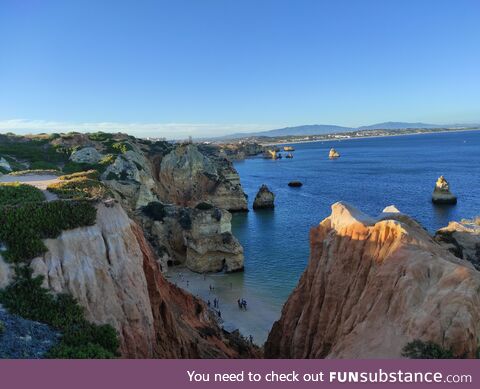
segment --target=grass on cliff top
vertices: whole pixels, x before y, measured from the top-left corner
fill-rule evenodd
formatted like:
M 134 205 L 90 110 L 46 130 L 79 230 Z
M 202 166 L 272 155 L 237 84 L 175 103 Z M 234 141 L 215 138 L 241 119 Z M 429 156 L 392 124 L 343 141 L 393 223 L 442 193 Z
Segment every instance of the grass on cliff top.
M 0 155 L 35 164 L 44 166 L 47 162 L 50 167 L 55 166 L 68 160 L 68 153 L 64 150 L 54 147 L 49 143 L 49 139 L 35 138 L 27 140 L 20 137 L 9 137 L 4 141 L 0 142 Z M 14 166 L 11 167 L 17 170 Z
M 61 180 L 71 180 L 73 179 L 82 177 L 83 178 L 87 178 L 96 180 L 100 179 L 100 174 L 97 170 L 91 169 L 87 171 L 85 171 L 77 172 L 72 174 L 64 175 L 57 177 Z
M 60 201 L 49 202 L 33 202 L 25 203 L 15 206 L 6 206 L 0 207 L 0 242 L 6 246 L 6 250 L 1 253 L 8 262 L 22 262 L 30 260 L 45 253 L 47 249 L 42 239 L 58 237 L 62 231 L 84 226 L 89 226 L 94 224 L 96 220 L 96 209 L 91 202 L 83 201 Z
M 48 351 L 47 358 L 99 358 L 103 359 L 116 357 L 119 344 L 118 336 L 114 328 L 109 325 L 96 325 L 88 322 L 85 318 L 84 310 L 71 295 L 59 294 L 55 295 L 42 286 L 43 280 L 42 276 L 33 277 L 33 270 L 26 266 L 16 266 L 14 280 L 4 289 L 0 291 L 0 301 L 8 311 L 24 318 L 48 324 L 62 333 L 61 342 Z
M 47 188 L 50 192 L 57 194 L 61 199 L 73 199 L 77 200 L 86 199 L 90 199 L 97 200 L 112 197 L 111 191 L 101 182 L 95 179 L 87 178 L 90 176 L 94 176 L 94 173 L 83 175 L 79 175 L 75 177 L 65 178 L 60 182 L 49 185 Z M 70 177 L 68 176 L 62 176 L 65 177 Z
M 24 203 L 31 202 L 40 202 L 45 200 L 44 195 L 41 190 L 30 185 L 23 184 L 16 182 L 12 183 L 0 183 L 0 207 L 7 206 L 12 206 Z

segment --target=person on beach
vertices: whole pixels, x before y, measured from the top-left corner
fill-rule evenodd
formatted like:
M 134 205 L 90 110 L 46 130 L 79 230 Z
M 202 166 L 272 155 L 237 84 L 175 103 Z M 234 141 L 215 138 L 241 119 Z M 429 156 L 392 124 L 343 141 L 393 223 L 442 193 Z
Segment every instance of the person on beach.
M 221 317 L 221 312 L 222 311 L 218 310 L 218 315 L 220 319 Z
M 208 307 L 211 307 L 211 303 L 209 299 L 207 302 Z
M 245 299 L 242 299 L 243 310 L 244 309 L 246 312 L 247 308 L 247 303 Z
M 237 302 L 239 309 L 242 309 L 242 304 L 240 300 L 241 299 L 237 299 Z

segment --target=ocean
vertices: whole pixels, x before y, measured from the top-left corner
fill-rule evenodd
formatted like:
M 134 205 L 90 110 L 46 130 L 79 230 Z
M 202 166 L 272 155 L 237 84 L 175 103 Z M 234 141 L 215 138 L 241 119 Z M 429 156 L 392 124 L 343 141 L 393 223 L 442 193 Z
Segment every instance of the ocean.
M 395 205 L 400 211 L 413 217 L 432 233 L 452 221 L 480 215 L 480 131 L 471 131 L 329 141 L 295 144 L 294 159 L 269 160 L 258 157 L 236 162 L 235 166 L 240 175 L 242 185 L 249 198 L 250 213 L 233 215 L 232 225 L 233 232 L 243 245 L 245 254 L 245 269 L 244 273 L 207 275 L 206 279 L 199 275 L 191 275 L 188 289 L 206 300 L 220 297 L 224 323 L 228 329 L 239 328 L 244 335 L 253 335 L 256 342 L 262 344 L 275 320 L 279 317 L 281 309 L 307 264 L 309 256 L 309 230 L 330 214 L 330 206 L 337 201 L 346 201 L 371 216 L 377 215 L 388 205 Z M 435 206 L 430 202 L 436 179 L 443 174 L 450 184 L 451 191 L 459 198 L 456 206 Z M 251 206 L 261 184 L 266 184 L 276 195 L 274 210 L 253 211 Z M 244 297 L 248 303 L 248 312 L 239 311 L 236 300 Z M 338 160 L 328 160 L 328 151 L 333 147 L 342 155 Z M 287 185 L 291 180 L 300 180 L 304 185 L 300 188 L 292 188 Z M 216 287 L 214 294 L 208 290 L 207 283 Z

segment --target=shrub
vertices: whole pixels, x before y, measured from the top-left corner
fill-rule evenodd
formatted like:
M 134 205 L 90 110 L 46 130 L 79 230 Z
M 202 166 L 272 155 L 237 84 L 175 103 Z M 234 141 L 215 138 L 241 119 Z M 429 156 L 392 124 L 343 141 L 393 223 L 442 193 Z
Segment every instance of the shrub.
M 151 218 L 156 221 L 163 221 L 163 220 L 166 215 L 165 205 L 159 202 L 151 202 L 142 208 L 143 213 Z
M 103 199 L 111 196 L 111 192 L 104 184 L 97 180 L 91 179 L 85 176 L 79 175 L 79 176 L 61 181 L 50 185 L 46 188 L 50 191 L 56 194 L 63 199 L 74 199 L 78 200 L 83 199 Z
M 418 339 L 408 343 L 403 349 L 402 352 L 402 356 L 413 359 L 450 359 L 454 358 L 453 352 L 450 350 L 442 348 L 441 346 L 433 342 L 425 342 Z
M 41 239 L 56 238 L 62 231 L 79 227 L 93 225 L 96 218 L 96 208 L 88 201 L 53 201 L 38 203 L 27 203 L 16 206 L 5 206 L 0 208 L 0 241 L 6 245 L 7 250 L 1 254 L 7 260 L 12 262 L 27 261 L 44 253 L 47 249 Z
M 49 144 L 49 140 L 40 138 L 25 140 L 25 138 L 14 138 L 4 142 L 0 142 L 0 155 L 6 155 L 13 158 L 30 162 L 32 164 L 37 162 L 41 162 L 59 163 L 68 160 L 68 154 L 60 149 L 58 150 Z
M 92 133 L 88 135 L 89 139 L 93 141 L 97 141 L 101 142 L 105 141 L 110 140 L 113 138 L 114 134 L 102 132 L 95 132 L 97 133 Z
M 0 183 L 0 207 L 6 206 L 17 205 L 22 203 L 31 202 L 40 202 L 45 200 L 44 194 L 37 188 L 30 185 L 22 184 L 17 182 L 13 183 Z
M 58 166 L 54 163 L 45 161 L 36 161 L 30 164 L 30 169 L 33 170 L 58 170 Z
M 123 154 L 124 154 L 128 151 L 133 150 L 133 147 L 127 142 L 116 142 L 111 145 L 112 149 Z
M 102 158 L 99 162 L 95 164 L 81 163 L 70 161 L 65 164 L 62 170 L 68 175 L 76 173 L 79 173 L 92 170 L 96 170 L 100 174 L 104 172 L 108 166 L 115 162 L 116 156 L 112 154 L 108 154 Z
M 16 266 L 13 282 L 0 292 L 0 301 L 10 312 L 28 319 L 45 323 L 61 331 L 63 335 L 60 343 L 52 348 L 47 356 L 51 358 L 115 358 L 119 344 L 116 331 L 109 325 L 96 325 L 86 321 L 83 309 L 72 296 L 64 294 L 54 295 L 48 290 L 42 287 L 43 276 L 32 277 L 33 270 L 26 266 Z
M 86 171 L 83 171 L 66 175 L 59 176 L 58 179 L 63 180 L 70 180 L 75 178 L 79 178 L 79 177 L 92 179 L 97 180 L 100 178 L 100 173 L 96 170 L 90 170 Z
M 33 175 L 31 174 L 38 175 L 58 175 L 59 171 L 58 170 L 48 169 L 47 170 L 41 169 L 28 169 L 26 170 L 20 170 L 14 171 L 9 174 L 10 176 L 14 176 Z

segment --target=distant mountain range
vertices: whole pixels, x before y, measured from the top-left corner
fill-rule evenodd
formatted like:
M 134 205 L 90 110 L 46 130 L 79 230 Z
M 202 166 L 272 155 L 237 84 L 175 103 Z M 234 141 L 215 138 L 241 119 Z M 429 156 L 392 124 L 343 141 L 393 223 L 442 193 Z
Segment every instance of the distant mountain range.
M 272 137 L 291 136 L 314 135 L 319 135 L 346 132 L 362 130 L 374 130 L 378 129 L 393 130 L 397 130 L 417 128 L 427 129 L 434 128 L 459 128 L 469 126 L 476 126 L 479 124 L 455 124 L 451 125 L 439 124 L 433 124 L 418 122 L 384 122 L 365 126 L 355 127 L 356 128 L 333 125 L 317 124 L 296 126 L 257 132 L 245 133 L 238 133 L 227 135 L 216 139 L 237 139 L 251 137 Z

